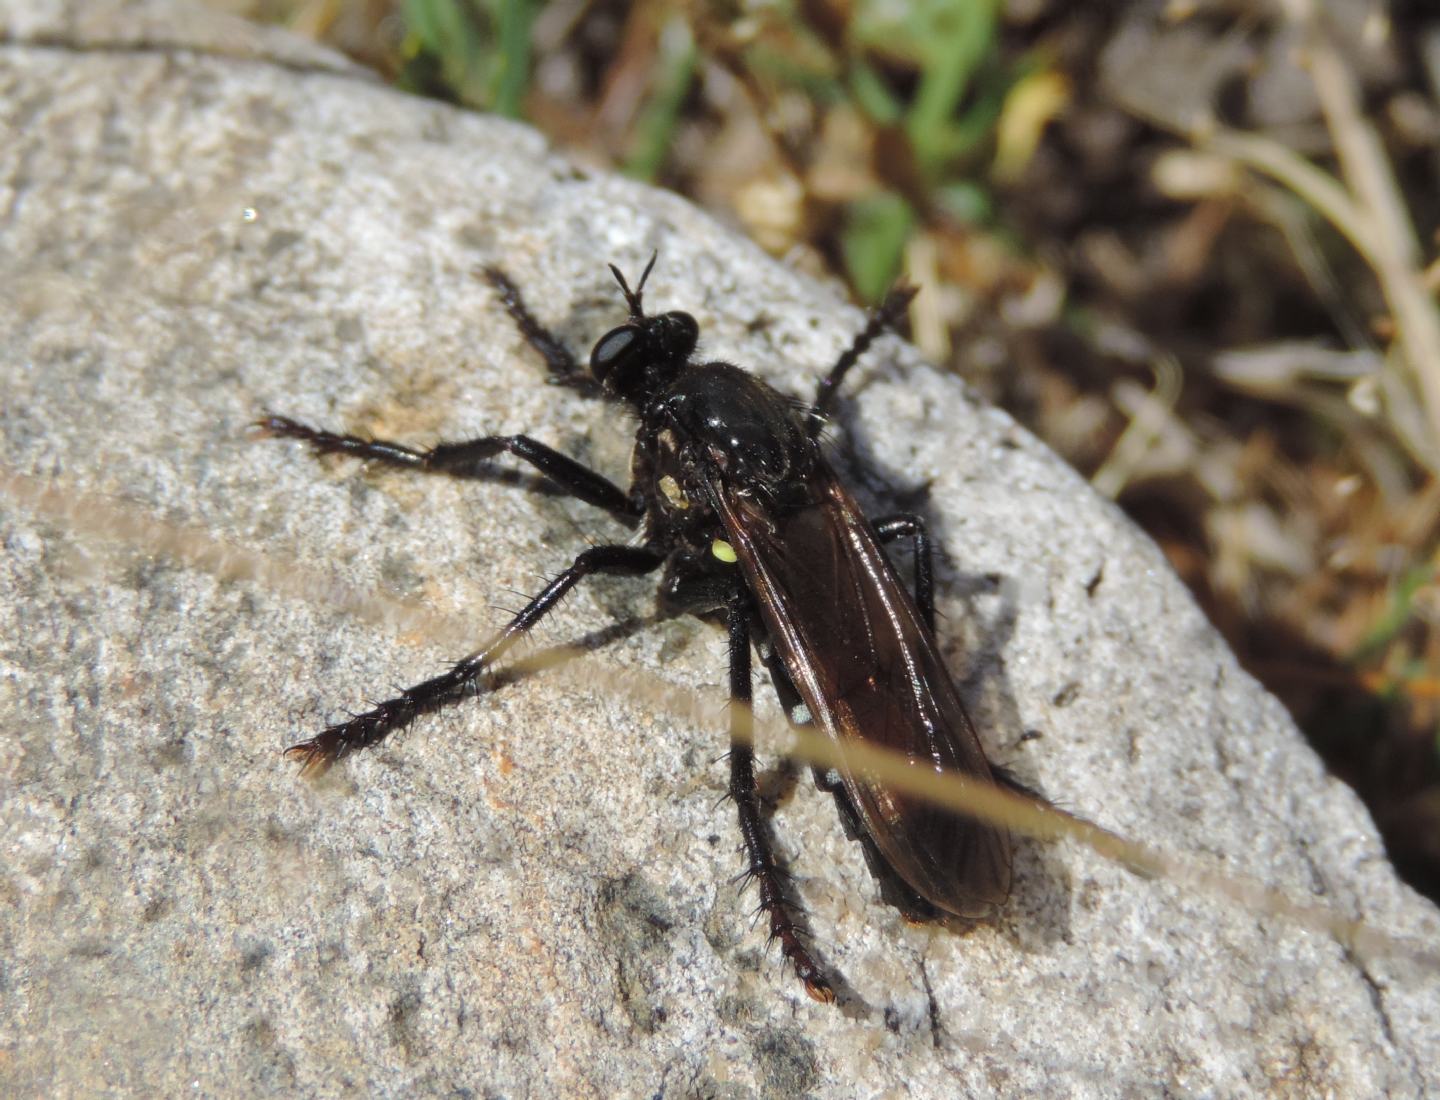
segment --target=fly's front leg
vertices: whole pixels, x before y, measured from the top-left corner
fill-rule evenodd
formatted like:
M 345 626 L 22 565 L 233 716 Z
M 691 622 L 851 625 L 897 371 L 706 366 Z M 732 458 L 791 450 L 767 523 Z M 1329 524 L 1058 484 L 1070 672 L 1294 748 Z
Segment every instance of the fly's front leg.
M 660 566 L 665 556 L 649 548 L 612 545 L 587 549 L 514 617 L 487 646 L 454 665 L 449 671 L 408 689 L 353 718 L 326 728 L 318 736 L 288 748 L 285 755 L 300 762 L 303 773 L 321 771 L 337 760 L 358 749 L 370 747 L 419 718 L 475 692 L 476 681 L 561 600 L 583 577 L 597 573 L 642 575 Z
M 885 544 L 898 538 L 909 537 L 912 542 L 915 577 L 914 591 L 917 606 L 928 629 L 934 634 L 935 622 L 932 542 L 923 521 L 919 516 L 908 513 L 901 513 L 871 521 L 879 541 Z
M 479 478 L 488 467 L 488 460 L 505 452 L 527 462 L 572 496 L 607 511 L 633 527 L 644 513 L 643 505 L 606 478 L 573 459 L 525 435 L 489 436 L 419 449 L 384 440 L 370 439 L 313 428 L 283 416 L 268 416 L 256 422 L 256 427 L 272 437 L 297 439 L 309 444 L 315 454 L 341 454 L 400 468 L 464 478 Z
M 534 317 L 526 305 L 517 286 L 505 273 L 494 267 L 482 269 L 482 274 L 498 293 L 501 301 L 524 337 L 546 362 L 551 382 L 571 388 L 588 396 L 601 396 L 602 390 L 598 383 L 582 369 L 569 349 Z
M 754 770 L 749 611 L 748 597 L 743 590 L 735 591 L 728 604 L 730 675 L 730 794 L 736 803 L 747 859 L 746 877 L 756 881 L 760 895 L 760 910 L 768 915 L 770 939 L 780 941 L 782 951 L 812 998 L 827 1003 L 835 1001 L 835 992 L 801 940 L 801 930 L 792 913 L 793 905 L 784 888 L 783 875 L 776 862 L 761 811 Z

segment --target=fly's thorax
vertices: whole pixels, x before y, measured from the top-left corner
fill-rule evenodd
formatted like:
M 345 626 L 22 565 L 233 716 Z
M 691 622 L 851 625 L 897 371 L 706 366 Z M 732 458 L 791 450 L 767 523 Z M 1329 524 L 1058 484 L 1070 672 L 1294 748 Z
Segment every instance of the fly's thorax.
M 689 493 L 707 482 L 723 481 L 741 493 L 770 498 L 780 486 L 806 476 L 817 453 L 792 401 L 742 369 L 721 361 L 691 366 L 645 410 L 645 420 L 673 483 L 656 484 L 659 491 L 668 494 L 673 487 Z

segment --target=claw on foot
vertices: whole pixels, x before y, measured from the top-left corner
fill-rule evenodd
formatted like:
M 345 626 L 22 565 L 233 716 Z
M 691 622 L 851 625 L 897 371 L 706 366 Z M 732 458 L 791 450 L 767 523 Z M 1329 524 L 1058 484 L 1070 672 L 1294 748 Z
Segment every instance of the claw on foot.
M 315 739 L 289 746 L 283 753 L 285 759 L 298 762 L 300 766 L 299 773 L 302 777 L 307 777 L 323 775 L 333 763 L 333 756 L 318 744 Z
M 835 1003 L 836 997 L 834 990 L 824 977 L 817 974 L 803 979 L 807 994 L 817 1002 L 828 1004 Z
M 292 436 L 305 431 L 304 427 L 291 418 L 268 414 L 251 422 L 250 427 L 260 435 L 264 437 L 281 437 Z

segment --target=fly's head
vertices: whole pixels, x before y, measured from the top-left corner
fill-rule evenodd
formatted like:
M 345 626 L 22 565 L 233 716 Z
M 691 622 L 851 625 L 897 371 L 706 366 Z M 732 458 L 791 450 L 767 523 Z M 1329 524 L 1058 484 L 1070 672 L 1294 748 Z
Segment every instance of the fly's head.
M 657 395 L 669 387 L 687 365 L 698 341 L 698 324 L 689 313 L 674 311 L 652 316 L 645 314 L 642 304 L 643 287 L 656 260 L 653 254 L 633 292 L 614 264 L 611 269 L 624 294 L 631 315 L 626 323 L 610 330 L 595 343 L 590 358 L 590 370 L 595 379 L 611 394 L 642 410 Z

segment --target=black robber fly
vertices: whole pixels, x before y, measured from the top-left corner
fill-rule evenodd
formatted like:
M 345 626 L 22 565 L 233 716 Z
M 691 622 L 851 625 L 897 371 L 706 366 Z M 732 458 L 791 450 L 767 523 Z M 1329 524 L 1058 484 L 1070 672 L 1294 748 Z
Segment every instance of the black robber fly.
M 535 320 L 511 279 L 496 269 L 484 273 L 528 341 L 546 360 L 552 380 L 622 403 L 639 418 L 629 491 L 528 436 L 490 436 L 423 449 L 315 429 L 284 417 L 268 416 L 257 425 L 267 434 L 303 440 L 317 453 L 342 453 L 395 466 L 462 477 L 484 476 L 491 459 L 505 452 L 528 463 L 565 491 L 641 531 L 639 544 L 602 545 L 585 550 L 485 646 L 452 669 L 286 750 L 307 771 L 317 770 L 476 690 L 482 676 L 586 575 L 661 573 L 661 607 L 725 623 L 729 637 L 731 713 L 730 792 L 737 804 L 749 878 L 755 879 L 770 931 L 812 998 L 833 1002 L 834 990 L 805 943 L 761 814 L 748 731 L 752 645 L 758 650 L 792 722 L 817 725 L 838 747 L 842 766 L 815 776 L 836 799 L 847 831 L 860 840 L 885 898 L 915 920 L 974 915 L 1005 900 L 1010 890 L 1011 842 L 1007 831 L 900 793 L 846 755 L 847 747 L 878 746 L 902 754 L 918 769 L 1013 786 L 987 758 L 935 641 L 931 546 L 923 523 L 912 513 L 867 519 L 822 452 L 819 438 L 843 379 L 876 338 L 902 316 L 914 290 L 894 290 L 822 380 L 813 403 L 798 402 L 730 362 L 695 360 L 698 323 L 685 311 L 647 315 L 641 301 L 654 256 L 633 291 L 612 264 L 630 316 L 593 345 L 587 378 L 567 349 Z M 913 597 L 888 559 L 882 544 L 901 538 L 911 541 L 915 557 Z

